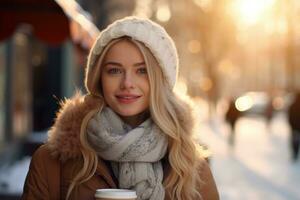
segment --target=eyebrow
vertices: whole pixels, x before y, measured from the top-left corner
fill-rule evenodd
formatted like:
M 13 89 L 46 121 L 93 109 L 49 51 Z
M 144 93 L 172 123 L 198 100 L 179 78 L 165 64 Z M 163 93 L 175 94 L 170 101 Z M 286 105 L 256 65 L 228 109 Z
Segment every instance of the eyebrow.
M 109 62 L 104 63 L 104 66 L 109 65 L 113 65 L 121 67 L 124 66 L 120 63 L 111 61 Z M 145 65 L 145 62 L 143 61 L 141 62 L 136 63 L 132 66 L 138 67 L 142 65 Z

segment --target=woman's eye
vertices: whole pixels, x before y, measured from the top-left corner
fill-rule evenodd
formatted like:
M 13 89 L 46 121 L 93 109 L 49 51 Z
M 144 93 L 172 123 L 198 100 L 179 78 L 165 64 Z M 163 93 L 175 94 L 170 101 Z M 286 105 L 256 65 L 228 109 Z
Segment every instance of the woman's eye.
M 147 74 L 147 69 L 145 68 L 140 68 L 136 71 L 138 71 L 138 73 L 143 74 Z
M 118 68 L 110 68 L 109 70 L 108 68 L 108 73 L 111 74 L 118 74 L 122 73 L 122 70 Z

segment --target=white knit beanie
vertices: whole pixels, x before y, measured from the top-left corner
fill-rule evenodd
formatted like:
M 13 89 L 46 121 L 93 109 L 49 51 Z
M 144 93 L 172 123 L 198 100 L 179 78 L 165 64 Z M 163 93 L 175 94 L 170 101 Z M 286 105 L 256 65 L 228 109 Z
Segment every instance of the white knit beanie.
M 174 42 L 162 26 L 148 19 L 141 18 L 130 16 L 116 21 L 110 25 L 100 33 L 90 52 L 88 57 L 86 79 L 87 81 L 90 77 L 88 76 L 93 76 L 92 71 L 95 66 L 97 59 L 102 52 L 105 46 L 112 40 L 124 36 L 128 36 L 135 40 L 142 42 L 147 47 L 148 47 L 158 62 L 169 85 L 172 90 L 176 82 L 178 71 L 178 57 L 176 48 Z M 87 90 L 90 91 L 89 87 L 86 83 Z

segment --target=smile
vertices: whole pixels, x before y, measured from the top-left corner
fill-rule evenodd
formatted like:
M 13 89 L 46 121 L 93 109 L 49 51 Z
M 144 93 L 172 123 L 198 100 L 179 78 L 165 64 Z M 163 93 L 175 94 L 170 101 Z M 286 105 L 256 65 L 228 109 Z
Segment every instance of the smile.
M 141 96 L 135 95 L 116 95 L 117 100 L 121 103 L 127 104 L 132 103 L 138 100 Z

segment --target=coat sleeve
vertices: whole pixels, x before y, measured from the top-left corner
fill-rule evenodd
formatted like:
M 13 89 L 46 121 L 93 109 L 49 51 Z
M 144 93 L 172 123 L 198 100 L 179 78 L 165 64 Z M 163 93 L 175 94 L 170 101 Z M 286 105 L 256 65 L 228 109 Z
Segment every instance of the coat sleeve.
M 51 156 L 49 150 L 46 145 L 42 145 L 34 154 L 32 158 L 27 176 L 25 182 L 23 192 L 21 199 L 23 200 L 36 199 L 41 199 L 46 200 L 59 199 L 59 172 L 60 168 L 59 166 L 59 162 Z
M 201 186 L 200 189 L 200 193 L 203 199 L 204 200 L 219 200 L 219 195 L 216 184 L 214 179 L 209 165 L 207 162 L 208 161 L 203 160 L 200 169 L 200 176 L 202 180 Z

